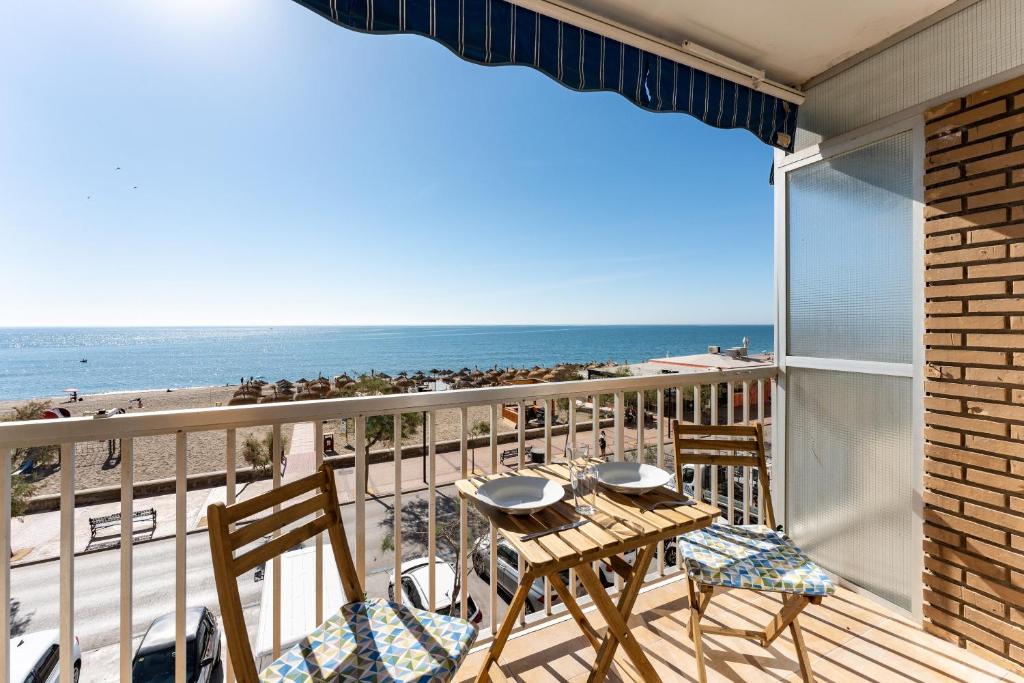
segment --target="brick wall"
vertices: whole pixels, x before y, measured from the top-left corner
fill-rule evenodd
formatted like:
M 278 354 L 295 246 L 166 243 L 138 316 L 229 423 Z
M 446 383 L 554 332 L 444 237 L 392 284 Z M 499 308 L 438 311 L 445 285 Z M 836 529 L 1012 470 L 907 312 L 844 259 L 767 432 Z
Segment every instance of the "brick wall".
M 925 112 L 926 309 L 924 617 L 927 630 L 1020 671 L 1024 666 L 1024 77 L 943 104 Z

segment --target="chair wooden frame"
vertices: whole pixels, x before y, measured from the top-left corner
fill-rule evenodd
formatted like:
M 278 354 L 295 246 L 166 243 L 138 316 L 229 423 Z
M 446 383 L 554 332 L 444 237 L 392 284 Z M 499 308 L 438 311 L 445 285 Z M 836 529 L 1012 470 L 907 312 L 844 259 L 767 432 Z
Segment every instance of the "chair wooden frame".
M 752 467 L 758 468 L 758 493 L 763 503 L 764 521 L 769 528 L 776 528 L 776 520 L 772 504 L 766 459 L 762 424 L 717 426 L 683 424 L 673 420 L 675 473 L 677 482 L 683 482 L 683 464 L 719 466 Z M 690 617 L 688 635 L 693 642 L 700 683 L 707 681 L 703 652 L 702 635 L 708 634 L 741 637 L 757 642 L 767 648 L 788 627 L 792 635 L 803 682 L 814 681 L 809 657 L 798 620 L 799 613 L 810 604 L 819 604 L 822 597 L 782 594 L 782 607 L 765 628 L 760 630 L 740 629 L 712 626 L 701 626 L 700 622 L 708 607 L 715 591 L 714 587 L 701 584 L 687 576 Z M 695 478 L 694 487 L 698 493 L 701 489 L 701 482 Z M 713 504 L 717 503 L 717 491 L 712 491 Z
M 258 675 L 244 620 L 237 582 L 238 576 L 324 531 L 328 533 L 335 562 L 347 600 L 352 603 L 362 600 L 364 593 L 353 563 L 339 509 L 332 467 L 325 464 L 316 473 L 228 507 L 221 503 L 210 504 L 207 514 L 214 574 L 228 649 L 236 678 L 241 683 L 257 683 Z M 275 534 L 273 539 L 236 556 L 237 550 L 269 534 Z M 240 521 L 292 501 L 290 505 L 272 511 L 239 528 L 233 528 Z M 283 533 L 283 528 L 310 515 L 317 517 Z

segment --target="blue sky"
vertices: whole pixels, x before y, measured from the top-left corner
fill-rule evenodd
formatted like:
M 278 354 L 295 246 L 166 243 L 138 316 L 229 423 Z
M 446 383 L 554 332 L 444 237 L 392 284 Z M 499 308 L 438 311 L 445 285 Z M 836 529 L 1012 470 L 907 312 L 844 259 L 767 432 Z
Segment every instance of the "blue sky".
M 96 3 L 3 3 L 0 10 L 0 231 L 1 325 L 606 323 L 764 323 L 772 321 L 772 194 L 767 182 L 772 152 L 746 131 L 718 131 L 684 115 L 648 113 L 612 93 L 576 94 L 529 68 L 472 66 L 443 47 L 418 36 L 365 36 L 335 26 L 288 0 L 128 0 Z

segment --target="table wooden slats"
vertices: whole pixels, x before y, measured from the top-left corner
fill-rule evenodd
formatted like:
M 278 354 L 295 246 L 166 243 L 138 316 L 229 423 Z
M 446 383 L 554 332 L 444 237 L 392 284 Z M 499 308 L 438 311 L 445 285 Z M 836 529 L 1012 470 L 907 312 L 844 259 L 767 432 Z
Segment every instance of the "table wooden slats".
M 547 464 L 523 468 L 518 472 L 474 477 L 457 481 L 456 488 L 465 499 L 474 503 L 478 509 L 510 543 L 529 566 L 520 580 L 519 593 L 525 594 L 536 577 L 547 577 L 554 583 L 561 580 L 556 576 L 561 570 L 575 568 L 606 622 L 611 625 L 600 646 L 598 659 L 590 677 L 591 682 L 603 680 L 617 646 L 623 643 L 627 655 L 647 681 L 657 680 L 646 656 L 627 630 L 628 616 L 658 542 L 710 525 L 719 512 L 715 507 L 704 503 L 688 506 L 648 508 L 658 502 L 678 499 L 677 492 L 660 488 L 639 496 L 624 495 L 599 486 L 595 502 L 596 511 L 584 526 L 525 541 L 521 540 L 525 534 L 548 529 L 579 519 L 569 482 L 569 470 L 566 464 Z M 529 515 L 511 515 L 489 507 L 476 498 L 476 490 L 487 481 L 507 476 L 534 476 L 553 480 L 563 487 L 564 495 L 559 503 Z M 633 575 L 625 585 L 617 605 L 605 595 L 593 595 L 600 585 L 590 566 L 592 562 L 642 548 L 638 555 Z M 491 664 L 496 663 L 519 610 L 509 608 L 478 677 L 478 681 L 488 681 Z M 592 643 L 596 633 L 568 591 L 559 591 L 564 603 Z

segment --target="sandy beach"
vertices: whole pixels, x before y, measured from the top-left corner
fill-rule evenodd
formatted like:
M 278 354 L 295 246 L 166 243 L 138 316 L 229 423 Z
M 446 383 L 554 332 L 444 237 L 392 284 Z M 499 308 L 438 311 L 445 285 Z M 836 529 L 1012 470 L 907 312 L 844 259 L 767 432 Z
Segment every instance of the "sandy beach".
M 137 391 L 88 395 L 73 404 L 64 396 L 47 398 L 51 405 L 67 408 L 73 416 L 89 415 L 99 410 L 122 408 L 131 413 L 212 407 L 226 404 L 237 387 L 233 385 L 182 389 Z M 109 457 L 107 442 L 79 443 L 76 453 L 76 489 L 120 485 L 120 464 Z M 174 476 L 175 435 L 135 439 L 135 483 Z M 188 439 L 188 475 L 221 471 L 226 468 L 226 436 L 223 431 L 190 433 Z M 457 409 L 436 412 L 437 441 L 458 439 L 460 431 L 460 418 Z M 59 477 L 54 473 L 38 482 L 36 494 L 58 493 Z M 340 451 L 348 441 L 340 424 L 334 420 L 324 425 L 324 431 L 336 433 L 336 450 Z M 488 407 L 472 407 L 468 412 L 470 426 L 489 419 Z M 261 437 L 270 431 L 270 426 L 238 430 L 237 443 L 239 447 L 250 433 Z M 24 400 L 0 401 L 0 415 L 8 416 L 13 407 L 25 404 Z M 422 443 L 422 433 L 417 430 L 404 440 L 407 446 Z M 501 419 L 500 433 L 514 431 L 514 425 Z M 290 445 L 293 425 L 283 425 L 282 432 Z M 143 409 L 129 408 L 129 402 L 137 397 L 142 399 Z M 240 454 L 236 454 L 236 466 L 247 466 Z

